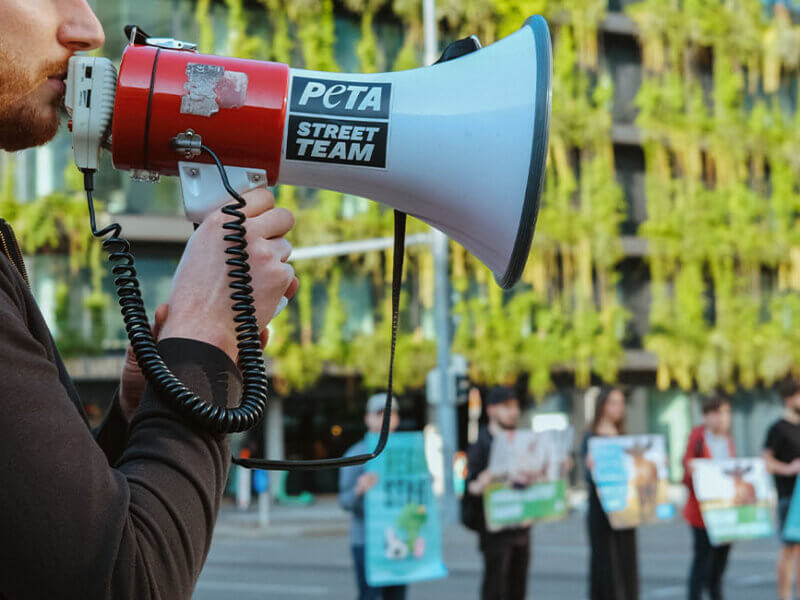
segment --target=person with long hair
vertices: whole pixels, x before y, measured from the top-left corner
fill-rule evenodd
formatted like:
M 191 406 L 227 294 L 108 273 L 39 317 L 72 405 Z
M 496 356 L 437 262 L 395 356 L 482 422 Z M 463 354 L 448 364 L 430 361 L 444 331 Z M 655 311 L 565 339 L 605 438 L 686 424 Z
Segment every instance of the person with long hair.
M 587 526 L 590 544 L 589 585 L 589 596 L 591 600 L 638 600 L 639 590 L 636 528 L 618 530 L 612 529 L 608 518 L 602 507 L 592 473 L 594 466 L 592 458 L 588 455 L 589 439 L 595 436 L 613 437 L 625 434 L 625 420 L 626 412 L 624 391 L 617 387 L 602 387 L 596 399 L 594 417 L 583 439 L 582 452 L 589 495 Z

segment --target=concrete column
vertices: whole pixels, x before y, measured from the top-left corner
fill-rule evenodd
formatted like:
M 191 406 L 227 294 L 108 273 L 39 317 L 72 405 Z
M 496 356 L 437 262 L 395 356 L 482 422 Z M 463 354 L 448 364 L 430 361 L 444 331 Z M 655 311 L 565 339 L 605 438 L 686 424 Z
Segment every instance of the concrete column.
M 281 460 L 285 458 L 284 434 L 283 425 L 283 399 L 276 395 L 269 397 L 264 427 L 265 443 L 265 455 L 270 459 L 277 460 Z M 280 473 L 276 471 L 270 471 L 270 493 L 273 499 L 276 495 L 276 491 Z

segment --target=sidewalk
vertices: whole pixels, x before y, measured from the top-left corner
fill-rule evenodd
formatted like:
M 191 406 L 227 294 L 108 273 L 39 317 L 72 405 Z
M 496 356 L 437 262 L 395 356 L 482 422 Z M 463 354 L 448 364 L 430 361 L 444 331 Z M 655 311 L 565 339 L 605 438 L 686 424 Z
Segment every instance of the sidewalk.
M 265 528 L 260 527 L 258 503 L 254 500 L 246 511 L 239 510 L 232 499 L 224 498 L 215 530 L 215 536 L 224 537 L 305 537 L 338 535 L 348 533 L 350 515 L 339 507 L 337 495 L 317 495 L 313 504 L 307 506 L 289 505 L 280 505 L 273 501 L 270 506 L 269 515 L 269 525 Z
M 337 495 L 315 495 L 315 502 L 307 506 L 277 504 L 274 500 L 270 506 L 268 527 L 261 527 L 259 523 L 259 512 L 257 500 L 253 501 L 247 511 L 238 510 L 231 498 L 224 498 L 215 530 L 215 535 L 222 538 L 243 537 L 251 538 L 266 537 L 301 537 L 328 536 L 346 534 L 349 529 L 349 514 L 338 506 Z M 573 489 L 568 490 L 568 501 L 571 511 L 580 514 L 585 511 L 587 498 L 585 489 Z M 670 502 L 674 504 L 679 512 L 685 501 L 685 491 L 682 485 L 673 483 L 670 487 Z

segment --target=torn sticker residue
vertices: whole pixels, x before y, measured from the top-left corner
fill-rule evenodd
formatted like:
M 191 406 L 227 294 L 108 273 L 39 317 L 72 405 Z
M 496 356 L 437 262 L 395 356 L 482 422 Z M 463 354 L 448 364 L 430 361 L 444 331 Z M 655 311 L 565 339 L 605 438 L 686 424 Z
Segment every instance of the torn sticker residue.
M 187 81 L 184 85 L 185 92 L 182 98 L 180 113 L 185 114 L 191 114 L 203 116 L 211 116 L 222 108 L 238 108 L 244 105 L 247 91 L 248 81 L 247 74 L 242 72 L 226 71 L 222 66 L 194 63 L 188 63 L 186 69 Z

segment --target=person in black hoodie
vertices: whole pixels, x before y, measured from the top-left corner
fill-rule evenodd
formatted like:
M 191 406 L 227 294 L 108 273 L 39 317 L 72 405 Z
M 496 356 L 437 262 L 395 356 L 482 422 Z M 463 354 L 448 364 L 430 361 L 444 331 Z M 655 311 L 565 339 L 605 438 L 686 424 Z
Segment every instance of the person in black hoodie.
M 468 450 L 468 464 L 465 492 L 462 501 L 462 520 L 465 525 L 479 534 L 479 546 L 484 558 L 484 571 L 481 596 L 482 600 L 522 600 L 526 597 L 527 575 L 530 558 L 530 527 L 513 528 L 495 532 L 487 531 L 483 505 L 483 492 L 492 479 L 488 467 L 493 436 L 515 431 L 520 412 L 519 402 L 513 389 L 506 387 L 496 387 L 490 390 L 486 400 L 486 409 L 489 420 L 488 427 L 481 428 L 477 441 Z

